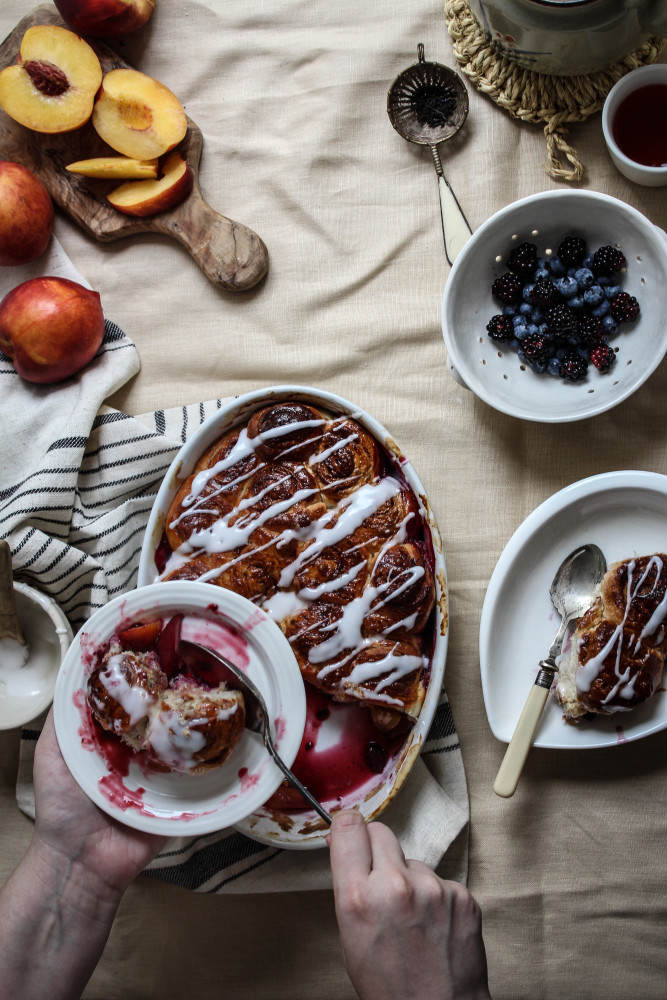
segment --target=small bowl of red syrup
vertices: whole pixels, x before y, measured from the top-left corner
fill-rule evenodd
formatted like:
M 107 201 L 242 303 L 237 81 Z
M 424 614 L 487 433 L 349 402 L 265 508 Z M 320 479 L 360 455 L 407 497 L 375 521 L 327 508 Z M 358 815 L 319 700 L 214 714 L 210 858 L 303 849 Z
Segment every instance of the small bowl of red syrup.
M 612 160 L 620 173 L 635 183 L 647 186 L 659 186 L 667 184 L 667 64 L 652 64 L 632 71 L 618 81 L 608 94 L 602 111 L 602 124 L 604 137 Z

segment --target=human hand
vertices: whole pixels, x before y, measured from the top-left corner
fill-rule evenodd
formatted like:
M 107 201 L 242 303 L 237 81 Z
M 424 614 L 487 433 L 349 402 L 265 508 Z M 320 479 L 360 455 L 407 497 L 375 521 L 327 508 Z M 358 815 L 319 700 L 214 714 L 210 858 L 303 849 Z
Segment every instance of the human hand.
M 481 930 L 481 911 L 470 893 L 458 883 L 441 880 L 424 862 L 406 860 L 399 842 L 387 826 L 376 822 L 367 825 L 358 812 L 334 813 L 329 840 L 335 904 L 345 964 L 351 980 L 362 1000 L 488 1000 L 487 964 Z
M 52 855 L 55 863 L 61 861 L 76 863 L 86 879 L 100 891 L 119 898 L 130 883 L 158 852 L 165 838 L 135 830 L 114 820 L 92 803 L 73 778 L 61 754 L 56 736 L 52 713 L 50 711 L 35 749 L 34 776 L 36 819 L 33 848 Z

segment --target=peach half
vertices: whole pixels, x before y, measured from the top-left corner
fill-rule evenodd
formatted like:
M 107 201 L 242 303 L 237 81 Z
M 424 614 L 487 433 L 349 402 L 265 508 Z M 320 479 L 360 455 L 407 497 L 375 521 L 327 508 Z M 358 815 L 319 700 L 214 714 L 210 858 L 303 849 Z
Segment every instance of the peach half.
M 149 160 L 137 160 L 132 158 L 120 156 L 108 156 L 76 161 L 66 166 L 66 170 L 75 174 L 92 178 L 117 180 L 124 179 L 149 179 L 156 178 L 158 174 L 158 162 L 157 158 Z
M 187 119 L 179 100 L 168 88 L 158 81 L 136 70 L 120 67 L 105 74 L 93 108 L 92 123 L 99 136 L 114 150 L 126 156 L 141 160 L 151 159 L 162 155 L 175 147 L 185 136 L 187 129 Z
M 42 133 L 57 133 L 70 131 L 83 125 L 91 116 L 95 96 L 102 81 L 102 69 L 97 55 L 85 41 L 72 32 L 59 26 L 37 25 L 28 29 L 23 36 L 17 63 L 0 71 L 0 105 L 10 117 L 29 129 Z
M 162 170 L 162 175 L 159 179 L 130 182 L 121 185 L 107 195 L 107 200 L 119 211 L 125 214 L 140 217 L 150 216 L 174 207 L 186 198 L 193 188 L 193 174 L 191 168 L 178 152 L 174 152 L 167 157 Z

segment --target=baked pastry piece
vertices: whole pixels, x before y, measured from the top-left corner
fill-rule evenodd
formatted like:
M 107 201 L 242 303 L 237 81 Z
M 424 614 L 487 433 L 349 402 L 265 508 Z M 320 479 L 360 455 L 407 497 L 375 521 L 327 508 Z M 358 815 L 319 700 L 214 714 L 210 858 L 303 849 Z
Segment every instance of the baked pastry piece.
M 92 671 L 88 681 L 87 698 L 94 717 L 103 729 L 117 736 L 135 751 L 146 751 L 157 770 L 197 773 L 220 766 L 239 742 L 245 725 L 245 703 L 241 692 L 229 689 L 223 684 L 210 688 L 193 677 L 177 673 L 171 678 L 164 672 L 155 651 L 138 652 L 125 649 L 117 637 L 113 637 L 100 663 Z
M 600 585 L 600 592 L 588 610 L 578 622 L 573 635 L 570 653 L 561 659 L 556 693 L 567 721 L 577 721 L 587 713 L 608 714 L 629 710 L 651 697 L 660 683 L 667 649 L 667 555 L 660 553 L 620 561 L 610 566 Z
M 103 729 L 120 736 L 135 749 L 139 749 L 149 712 L 168 685 L 168 678 L 161 668 L 156 655 L 152 652 L 141 653 L 124 650 L 119 642 L 112 641 L 102 661 L 92 672 L 88 682 L 87 695 L 89 704 L 95 717 Z
M 434 557 L 418 499 L 371 434 L 353 417 L 332 415 L 314 406 L 290 400 L 259 408 L 243 427 L 234 429 L 211 446 L 174 499 L 167 516 L 166 537 L 170 553 L 161 572 L 161 579 L 202 579 L 235 591 L 263 606 L 279 624 L 292 645 L 304 679 L 334 699 L 369 706 L 378 727 L 385 731 L 417 717 L 424 699 L 429 659 L 423 638 L 435 604 Z
M 176 683 L 164 691 L 149 715 L 143 745 L 157 764 L 172 771 L 198 773 L 220 766 L 228 757 L 240 739 L 245 725 L 245 711 L 243 695 L 238 691 L 228 690 L 223 686 L 206 690 L 189 678 L 181 677 Z

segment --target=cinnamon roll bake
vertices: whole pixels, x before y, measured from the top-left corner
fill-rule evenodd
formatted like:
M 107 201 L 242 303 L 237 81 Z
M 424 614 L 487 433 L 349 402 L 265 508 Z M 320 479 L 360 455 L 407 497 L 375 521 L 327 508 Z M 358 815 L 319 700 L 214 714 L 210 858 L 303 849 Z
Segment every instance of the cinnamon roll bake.
M 197 774 L 218 767 L 227 759 L 241 738 L 245 724 L 245 708 L 243 694 L 208 675 L 205 664 L 199 676 L 191 663 L 186 664 L 178 657 L 178 638 L 182 616 L 174 616 L 165 623 L 153 622 L 128 629 L 112 637 L 105 650 L 98 653 L 98 660 L 88 679 L 87 698 L 93 717 L 103 730 L 115 735 L 136 752 L 142 752 L 155 770 Z
M 588 713 L 607 715 L 632 709 L 652 696 L 660 684 L 667 648 L 667 555 L 660 553 L 625 560 L 611 564 L 601 583 L 599 594 L 576 625 L 569 654 L 562 657 L 555 693 L 562 707 L 566 721 L 577 722 Z
M 434 555 L 421 504 L 384 449 L 361 423 L 349 416 L 335 416 L 313 405 L 288 400 L 258 409 L 244 425 L 227 432 L 206 451 L 174 498 L 168 512 L 158 568 L 161 580 L 201 580 L 236 591 L 265 609 L 279 625 L 290 642 L 305 681 L 337 702 L 357 703 L 370 709 L 378 729 L 395 732 L 416 720 L 424 699 L 434 630 L 428 627 L 435 604 Z

